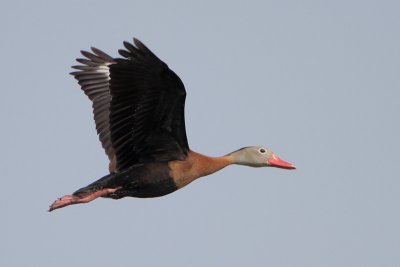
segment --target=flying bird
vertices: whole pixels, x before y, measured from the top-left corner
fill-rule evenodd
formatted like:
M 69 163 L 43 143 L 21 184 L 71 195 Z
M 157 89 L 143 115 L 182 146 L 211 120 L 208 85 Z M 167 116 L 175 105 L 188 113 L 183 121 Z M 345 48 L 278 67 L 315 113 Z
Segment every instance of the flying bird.
M 182 188 L 198 178 L 214 173 L 229 165 L 234 164 L 256 167 L 275 167 L 287 169 L 295 169 L 294 165 L 281 159 L 271 150 L 262 146 L 245 147 L 220 157 L 210 157 L 191 150 L 188 144 L 185 127 L 184 110 L 186 91 L 181 79 L 162 61 L 141 42 L 134 38 L 133 43 L 123 42 L 125 48 L 118 51 L 122 57 L 114 58 L 92 46 L 91 52 L 81 51 L 84 58 L 78 58 L 79 65 L 71 67 L 77 70 L 71 73 L 77 80 L 83 91 L 92 102 L 95 123 L 98 135 L 109 161 L 109 174 L 69 195 L 59 198 L 50 206 L 49 212 L 69 205 L 89 202 L 99 197 L 117 199 L 128 197 L 150 198 L 163 196 Z

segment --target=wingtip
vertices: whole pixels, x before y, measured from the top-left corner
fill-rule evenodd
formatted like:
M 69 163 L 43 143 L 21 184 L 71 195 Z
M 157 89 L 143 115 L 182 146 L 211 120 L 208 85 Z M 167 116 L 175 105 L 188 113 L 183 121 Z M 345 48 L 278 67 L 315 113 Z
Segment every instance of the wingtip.
M 141 43 L 139 39 L 135 37 L 133 37 L 133 43 L 137 44 L 136 43 L 138 42 Z
M 76 76 L 80 74 L 84 73 L 84 71 L 73 71 L 69 73 L 71 75 L 78 79 Z
M 99 49 L 95 47 L 91 47 L 92 52 L 99 57 L 107 62 L 113 62 L 114 60 L 111 56 Z
M 130 52 L 132 53 L 136 53 L 138 50 L 135 46 L 127 41 L 123 41 L 123 44 L 126 49 Z
M 123 49 L 119 49 L 118 52 L 120 55 L 126 58 L 128 58 L 132 56 L 129 52 Z
M 133 40 L 134 45 L 139 48 L 145 45 L 138 39 L 134 37 Z
M 80 50 L 81 55 L 85 56 L 86 58 L 86 54 L 89 53 L 88 51 L 84 50 Z

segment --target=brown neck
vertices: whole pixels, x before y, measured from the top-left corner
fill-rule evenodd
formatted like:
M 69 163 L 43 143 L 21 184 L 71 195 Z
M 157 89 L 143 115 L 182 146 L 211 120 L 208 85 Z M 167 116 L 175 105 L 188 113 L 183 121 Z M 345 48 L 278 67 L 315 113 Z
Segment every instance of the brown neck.
M 211 174 L 233 163 L 231 156 L 213 157 L 209 157 L 193 151 L 189 151 L 187 158 L 183 161 L 174 161 L 170 163 L 171 175 L 175 182 L 179 189 L 180 188 L 188 184 L 197 178 Z

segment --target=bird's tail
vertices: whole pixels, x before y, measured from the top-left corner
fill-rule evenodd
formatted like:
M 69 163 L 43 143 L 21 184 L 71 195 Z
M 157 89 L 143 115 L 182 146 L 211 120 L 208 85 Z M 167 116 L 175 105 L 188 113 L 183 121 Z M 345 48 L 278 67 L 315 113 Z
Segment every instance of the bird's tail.
M 73 195 L 90 194 L 96 192 L 105 188 L 111 188 L 115 187 L 114 183 L 115 183 L 114 179 L 115 175 L 114 173 L 111 173 L 107 175 L 88 185 L 84 187 L 79 189 L 73 193 Z
M 57 199 L 50 207 L 49 210 L 50 211 L 74 204 L 86 203 L 91 201 L 99 197 L 106 197 L 114 193 L 122 187 L 115 185 L 115 174 L 112 173 L 101 178 L 95 182 L 74 192 L 72 195 L 67 195 Z

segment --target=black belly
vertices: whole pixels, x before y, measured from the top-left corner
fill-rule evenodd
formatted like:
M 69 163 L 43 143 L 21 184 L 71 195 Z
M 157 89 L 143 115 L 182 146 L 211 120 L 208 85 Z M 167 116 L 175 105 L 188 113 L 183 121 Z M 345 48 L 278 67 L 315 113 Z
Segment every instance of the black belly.
M 130 197 L 149 198 L 162 196 L 173 192 L 177 190 L 177 187 L 169 173 L 170 170 L 167 163 L 150 163 L 146 164 L 135 165 L 128 169 L 119 173 L 111 174 L 114 176 L 110 181 L 109 187 L 115 188 L 120 187 L 122 188 L 105 197 L 117 199 L 129 196 Z

